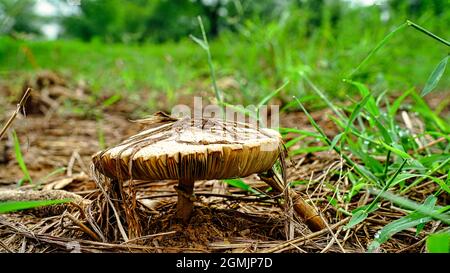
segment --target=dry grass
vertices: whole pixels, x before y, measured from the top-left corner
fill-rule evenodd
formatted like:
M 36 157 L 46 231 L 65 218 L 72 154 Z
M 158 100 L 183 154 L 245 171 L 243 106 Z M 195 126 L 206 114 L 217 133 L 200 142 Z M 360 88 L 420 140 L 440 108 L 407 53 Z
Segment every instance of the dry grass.
M 321 152 L 294 156 L 287 170 L 288 181 L 304 180 L 310 183 L 294 186 L 294 191 L 317 208 L 328 223 L 328 227 L 318 232 L 311 232 L 302 221 L 279 206 L 276 197 L 257 198 L 237 188 L 229 187 L 218 192 L 214 190 L 217 181 L 200 181 L 196 183 L 195 190 L 197 198 L 193 217 L 188 227 L 176 223 L 174 216 L 176 201 L 175 181 L 161 181 L 157 182 L 133 181 L 133 188 L 137 198 L 136 212 L 139 216 L 136 223 L 142 230 L 142 236 L 126 241 L 112 212 L 109 219 L 101 219 L 99 212 L 107 205 L 88 168 L 92 155 L 100 149 L 98 138 L 99 127 L 103 133 L 106 144 L 113 144 L 141 130 L 139 124 L 129 122 L 123 114 L 105 114 L 102 124 L 90 119 L 82 119 L 69 115 L 53 114 L 50 120 L 45 115 L 19 116 L 14 127 L 25 146 L 25 161 L 36 185 L 23 185 L 22 190 L 44 189 L 49 190 L 62 190 L 77 194 L 96 205 L 84 207 L 71 203 L 56 212 L 51 210 L 32 210 L 0 215 L 0 252 L 71 252 L 77 244 L 82 252 L 326 252 L 364 252 L 377 231 L 388 223 L 405 215 L 405 211 L 385 201 L 381 203 L 381 208 L 369 216 L 367 220 L 350 230 L 344 230 L 343 225 L 349 220 L 349 216 L 333 207 L 326 198 L 335 195 L 333 188 L 338 188 L 343 191 L 348 190 L 350 183 L 343 174 L 347 170 L 341 158 L 330 152 Z M 439 228 L 438 224 L 427 224 L 423 232 L 416 236 L 414 230 L 406 230 L 396 235 L 378 250 L 384 252 L 425 252 L 424 237 Z M 4 138 L 0 143 L 0 150 L 5 150 L 0 171 L 0 190 L 15 189 L 17 179 L 21 176 L 20 169 L 14 160 L 8 139 Z M 408 197 L 414 200 L 422 200 L 436 188 L 435 184 L 426 183 L 408 193 Z M 361 193 L 345 206 L 346 212 L 372 201 L 372 197 Z M 266 191 L 269 186 L 255 176 L 249 176 L 244 181 L 259 191 Z M 307 123 L 306 119 L 298 119 L 298 113 L 293 113 L 281 118 L 286 125 L 294 120 Z M 54 170 L 65 167 L 65 172 L 45 177 Z M 325 128 L 329 127 L 329 120 L 320 121 Z M 316 113 L 317 116 L 324 117 L 325 113 Z M 124 189 L 128 191 L 129 185 L 124 183 Z M 109 225 L 101 225 L 106 220 Z M 13 110 L 13 105 L 6 105 Z

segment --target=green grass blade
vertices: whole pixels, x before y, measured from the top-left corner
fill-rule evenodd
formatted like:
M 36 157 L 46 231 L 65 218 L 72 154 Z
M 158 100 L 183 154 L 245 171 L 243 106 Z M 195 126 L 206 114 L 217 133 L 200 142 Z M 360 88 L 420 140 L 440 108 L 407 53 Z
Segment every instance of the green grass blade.
M 445 71 L 449 57 L 449 55 L 448 55 L 442 59 L 434 70 L 429 77 L 421 93 L 421 96 L 424 96 L 428 94 L 434 90 L 441 78 Z
M 119 94 L 114 94 L 114 95 L 109 97 L 109 98 L 104 101 L 103 100 L 102 106 L 105 108 L 110 106 L 116 103 L 122 99 L 122 96 Z
M 354 109 L 351 114 L 344 132 L 344 135 L 347 135 L 351 128 L 351 126 L 354 121 L 361 111 L 369 101 L 370 99 L 374 99 L 373 98 L 370 93 L 368 94 L 366 94 L 364 98 L 358 103 Z
M 300 154 L 314 153 L 315 152 L 328 151 L 329 149 L 328 147 L 324 146 L 316 146 L 312 147 L 307 147 L 301 148 L 294 150 L 288 154 L 291 156 L 292 156 Z
M 442 43 L 445 45 L 450 46 L 449 42 L 434 34 L 420 26 L 408 20 L 406 22 L 402 24 L 398 27 L 385 36 L 382 41 L 378 43 L 376 47 L 372 49 L 369 53 L 363 60 L 350 74 L 347 78 L 351 79 L 372 57 L 372 56 L 382 48 L 395 34 L 403 29 L 408 26 L 410 26 L 417 30 Z
M 58 174 L 65 172 L 67 168 L 65 167 L 61 167 L 59 168 L 58 168 L 49 173 L 39 180 L 38 184 L 41 184 L 51 177 Z
M 26 165 L 22 154 L 19 140 L 15 131 L 16 130 L 12 130 L 13 141 L 14 143 L 14 148 L 16 159 L 25 177 L 25 180 L 31 182 L 29 183 L 33 183 L 30 175 Z
M 437 233 L 429 235 L 426 241 L 426 247 L 428 252 L 431 253 L 450 253 L 450 233 L 448 230 L 447 232 Z
M 346 230 L 350 229 L 360 223 L 364 221 L 368 216 L 369 215 L 367 211 L 365 210 L 358 210 L 357 212 L 353 213 L 351 218 L 349 222 L 344 228 L 344 230 Z
M 377 160 L 373 158 L 370 154 L 361 150 L 360 146 L 359 146 L 354 142 L 348 138 L 347 142 L 347 146 L 351 152 L 353 154 L 359 157 L 367 168 L 370 168 L 373 172 L 377 173 L 381 173 L 383 171 L 383 167 L 381 163 Z
M 279 128 L 279 130 L 280 134 L 295 133 L 302 135 L 311 137 L 321 139 L 323 138 L 323 136 L 314 132 L 312 132 L 304 130 L 292 128 Z
M 334 149 L 349 165 L 354 168 L 355 171 L 369 181 L 373 182 L 378 183 L 378 180 L 372 176 L 368 175 L 367 172 L 363 171 L 361 167 L 352 160 L 346 155 L 342 153 L 340 149 L 336 146 L 335 145 Z M 302 103 L 295 97 L 293 98 L 296 100 L 300 107 L 307 117 L 309 121 L 312 125 L 318 132 L 318 133 L 322 135 L 323 139 L 324 142 L 329 146 L 331 146 L 331 142 L 328 138 L 324 132 L 309 113 L 304 107 Z
M 384 199 L 388 200 L 397 205 L 403 208 L 413 210 L 440 221 L 450 226 L 450 215 L 447 213 L 444 214 L 443 211 L 445 211 L 449 208 L 446 207 L 442 208 L 438 208 L 431 210 L 426 207 L 424 207 L 420 204 L 411 200 L 394 194 L 389 192 L 383 192 L 374 188 L 369 188 L 369 193 L 376 194 Z
M 379 143 L 385 148 L 390 151 L 396 154 L 402 158 L 404 159 L 408 159 L 413 160 L 413 158 L 407 153 L 401 150 L 400 147 L 397 148 L 387 144 L 385 142 L 381 141 Z
M 201 40 L 192 35 L 190 35 L 191 39 L 192 39 L 198 44 L 206 51 L 207 55 L 208 64 L 211 78 L 213 87 L 217 101 L 217 102 L 221 107 L 223 113 L 221 114 L 224 114 L 223 102 L 224 102 L 223 94 L 220 91 L 217 85 L 216 76 L 215 70 L 213 65 L 211 52 L 203 23 L 201 16 L 197 17 L 199 23 L 202 35 L 203 40 Z
M 336 145 L 341 139 L 344 135 L 344 133 L 340 133 L 336 135 L 333 139 L 330 145 L 330 150 L 333 150 Z
M 409 20 L 407 20 L 406 23 L 407 24 L 412 27 L 421 32 L 436 40 L 445 45 L 448 47 L 450 47 L 450 42 L 438 36 L 424 28 L 417 24 Z
M 383 227 L 380 231 L 377 232 L 375 236 L 375 240 L 369 245 L 368 250 L 370 252 L 374 251 L 377 248 L 382 244 L 387 241 L 395 234 L 406 229 L 420 225 L 428 222 L 433 219 L 424 215 L 418 212 L 414 212 L 406 216 L 396 220 Z M 429 196 L 424 202 L 421 206 L 431 210 L 433 209 L 436 203 L 437 199 L 433 196 Z
M 421 96 L 419 96 L 416 92 L 412 92 L 411 95 L 414 100 L 416 104 L 414 106 L 413 110 L 418 112 L 419 113 L 426 119 L 433 121 L 440 130 L 445 133 L 449 133 L 450 131 L 450 124 L 439 117 L 428 105 Z
M 284 146 L 285 146 L 287 150 L 288 149 L 300 141 L 307 137 L 307 136 L 302 135 L 297 137 L 296 137 L 292 139 L 287 142 L 286 142 Z
M 234 187 L 236 187 L 251 193 L 255 194 L 260 195 L 260 192 L 254 189 L 249 185 L 242 180 L 240 179 L 225 179 L 224 182 Z
M 388 144 L 392 144 L 393 142 L 393 135 L 389 134 L 389 132 L 376 116 L 369 112 L 369 117 L 370 115 L 371 120 L 379 130 L 382 137 L 383 137 L 384 141 L 388 143 Z
M 209 50 L 209 47 L 207 43 L 206 43 L 202 40 L 198 38 L 193 35 L 189 35 L 190 38 L 199 45 L 200 45 L 202 49 L 207 50 Z
M 399 192 L 401 193 L 399 194 L 404 194 L 426 179 L 428 177 L 429 177 L 436 172 L 447 165 L 450 161 L 450 157 L 448 157 L 448 158 L 435 167 L 429 170 L 428 171 L 423 177 L 419 178 L 413 182 L 405 188 Z
M 408 24 L 406 22 L 401 25 L 392 31 L 383 38 L 383 40 L 378 43 L 375 48 L 372 49 L 369 53 L 363 60 L 350 74 L 347 78 L 350 79 L 370 60 L 374 54 L 376 54 L 392 37 L 398 32 L 405 28 Z
M 270 93 L 261 100 L 258 104 L 257 109 L 259 109 L 264 105 L 271 99 L 287 86 L 289 83 L 289 81 L 286 81 L 282 86 L 275 90 Z
M 410 88 L 395 100 L 389 110 L 389 114 L 391 117 L 395 117 L 396 114 L 402 103 L 414 90 L 414 88 Z
M 252 110 L 246 108 L 241 105 L 235 105 L 224 102 L 222 105 L 241 113 L 254 119 L 260 121 L 260 120 L 257 113 Z
M 62 199 L 58 200 L 45 200 L 23 201 L 14 201 L 0 202 L 0 214 L 5 213 L 12 212 L 20 210 L 29 209 L 45 206 L 53 205 L 58 204 L 70 202 L 73 201 L 70 199 Z
M 364 103 L 364 106 L 367 102 L 367 106 L 366 108 L 372 115 L 376 117 L 380 115 L 379 110 L 376 104 L 376 102 L 373 96 L 371 96 L 371 93 L 367 87 L 363 84 L 359 82 L 344 79 L 344 81 L 353 85 L 357 88 L 360 93 L 364 98 L 368 97 L 367 100 L 369 100 Z
M 406 229 L 418 226 L 418 225 L 426 223 L 433 219 L 430 217 L 425 217 L 418 213 L 414 213 L 416 214 L 411 214 L 407 216 L 394 221 L 382 228 L 375 236 L 376 239 L 369 245 L 368 250 L 369 252 L 373 252 L 377 248 L 383 243 L 389 240 L 393 235 Z
M 379 193 L 375 198 L 370 204 L 368 208 L 369 211 L 373 206 L 375 206 L 376 205 L 378 201 L 382 196 L 383 192 L 384 193 L 390 188 L 397 177 L 403 169 L 406 164 L 407 160 L 404 160 L 397 170 L 385 184 L 381 191 Z
M 306 76 L 306 74 L 300 74 L 311 87 L 314 92 L 324 101 L 337 116 L 342 121 L 345 123 L 347 119 L 341 112 L 328 98 L 325 94 L 310 81 L 309 77 Z

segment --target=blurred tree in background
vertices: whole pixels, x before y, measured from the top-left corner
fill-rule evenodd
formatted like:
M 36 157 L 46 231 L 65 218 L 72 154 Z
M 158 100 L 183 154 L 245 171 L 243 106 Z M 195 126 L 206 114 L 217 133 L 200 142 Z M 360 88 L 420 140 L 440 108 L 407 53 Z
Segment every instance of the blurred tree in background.
M 438 16 L 442 14 L 446 8 L 449 8 L 450 2 L 447 0 L 406 0 L 408 1 L 400 0 L 388 0 L 389 4 L 393 10 L 406 9 L 408 13 L 413 17 L 419 16 L 426 12 L 431 11 L 433 15 Z
M 97 37 L 105 41 L 120 42 L 135 42 L 152 41 L 161 42 L 169 40 L 178 40 L 186 37 L 198 28 L 196 16 L 200 15 L 205 18 L 208 33 L 212 36 L 218 35 L 222 22 L 220 17 L 229 1 L 174 0 L 170 1 L 166 0 L 152 1 L 154 0 L 131 0 L 127 1 L 113 0 L 108 1 L 88 0 L 82 1 L 79 9 L 79 13 L 61 19 L 65 31 L 63 35 L 67 37 L 75 37 L 87 40 Z
M 44 17 L 35 13 L 34 6 L 37 0 L 0 0 L 0 33 L 15 33 L 19 32 L 39 34 L 43 22 L 55 22 L 61 27 L 60 37 L 67 38 L 75 38 L 87 41 L 94 39 L 99 39 L 105 42 L 152 42 L 177 41 L 198 30 L 196 16 L 202 16 L 209 37 L 214 38 L 222 32 L 233 32 L 241 30 L 243 25 L 253 22 L 261 26 L 282 20 L 286 14 L 296 14 L 297 10 L 305 11 L 298 20 L 306 19 L 306 37 L 310 37 L 314 31 L 321 28 L 324 24 L 328 24 L 331 31 L 339 23 L 344 9 L 354 5 L 358 1 L 344 0 L 269 0 L 261 1 L 239 0 L 129 0 L 125 1 L 117 0 L 80 0 L 81 5 L 70 7 L 74 12 Z M 444 10 L 449 8 L 449 0 L 386 0 L 378 2 L 377 7 L 386 14 L 402 13 L 412 20 L 426 14 L 440 16 Z M 59 0 L 45 0 L 56 6 L 69 5 L 67 1 Z
M 40 29 L 43 18 L 36 14 L 34 10 L 34 6 L 35 0 L 0 0 L 0 34 L 24 33 L 41 34 Z

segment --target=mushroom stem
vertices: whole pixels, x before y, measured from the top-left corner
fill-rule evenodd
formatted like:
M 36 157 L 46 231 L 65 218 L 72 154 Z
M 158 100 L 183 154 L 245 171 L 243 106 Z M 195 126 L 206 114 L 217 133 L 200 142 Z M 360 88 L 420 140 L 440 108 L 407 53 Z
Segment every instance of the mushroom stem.
M 176 217 L 186 224 L 189 222 L 193 208 L 193 204 L 194 196 L 193 198 L 194 183 L 194 179 L 179 179 L 177 190 L 178 194 L 178 199 L 176 213 Z

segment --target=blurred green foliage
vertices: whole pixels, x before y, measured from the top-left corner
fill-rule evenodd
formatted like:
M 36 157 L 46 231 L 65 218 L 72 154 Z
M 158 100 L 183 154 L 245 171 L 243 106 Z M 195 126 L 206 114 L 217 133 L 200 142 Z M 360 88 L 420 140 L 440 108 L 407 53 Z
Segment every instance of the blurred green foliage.
M 196 15 L 201 15 L 205 24 L 207 35 L 211 40 L 211 51 L 220 87 L 226 95 L 226 101 L 246 104 L 258 101 L 288 80 L 290 84 L 277 96 L 284 102 L 290 102 L 293 94 L 299 98 L 314 96 L 301 75 L 306 73 L 312 81 L 337 99 L 348 100 L 350 96 L 357 93 L 342 81 L 383 37 L 407 19 L 411 19 L 443 38 L 447 38 L 450 21 L 449 2 L 440 0 L 424 1 L 386 1 L 379 5 L 359 6 L 346 1 L 296 1 L 292 0 L 276 1 L 216 1 L 194 0 L 158 1 L 136 0 L 125 1 L 113 0 L 106 1 L 82 0 L 78 12 L 55 16 L 54 20 L 61 23 L 65 30 L 57 41 L 19 39 L 12 34 L 0 38 L 0 77 L 6 77 L 15 71 L 29 71 L 37 69 L 51 69 L 70 76 L 76 80 L 85 80 L 94 92 L 112 94 L 125 92 L 142 104 L 141 90 L 150 95 L 145 99 L 149 108 L 161 108 L 160 102 L 169 107 L 178 101 L 180 95 L 210 89 L 208 67 L 204 51 L 188 38 L 188 33 L 201 37 Z M 420 90 L 440 60 L 448 54 L 447 47 L 410 28 L 406 28 L 396 34 L 355 76 L 353 80 L 366 83 L 376 95 L 388 90 L 392 94 L 401 92 L 413 86 Z M 450 79 L 444 75 L 435 89 L 446 90 L 450 85 Z M 23 29 L 16 25 L 9 33 Z M 313 105 L 320 107 L 324 103 L 313 97 L 318 103 Z
M 61 12 L 57 14 L 43 16 L 35 11 L 37 0 L 1 0 L 0 5 L 0 21 L 3 25 L 2 33 L 25 32 L 40 33 L 39 29 L 42 24 L 51 22 L 60 24 L 63 28 L 62 37 L 78 38 L 87 41 L 94 39 L 110 42 L 134 42 L 179 40 L 196 30 L 196 16 L 203 16 L 208 36 L 215 37 L 225 31 L 238 31 L 246 21 L 252 21 L 262 25 L 280 21 L 289 13 L 294 13 L 300 10 L 305 12 L 300 15 L 307 21 L 305 32 L 309 35 L 313 34 L 315 30 L 326 25 L 332 29 L 340 22 L 348 9 L 361 1 L 299 0 L 269 0 L 261 1 L 239 0 L 115 0 L 104 1 L 100 0 L 79 0 L 79 5 L 73 5 L 74 0 L 45 0 L 44 2 L 51 4 L 60 11 L 69 9 L 71 12 Z M 445 0 L 431 0 L 427 1 L 413 0 L 387 0 L 378 2 L 377 9 L 382 12 L 381 17 L 386 20 L 390 17 L 396 16 L 398 12 L 403 13 L 413 20 L 424 15 L 439 17 L 445 17 L 450 4 Z

